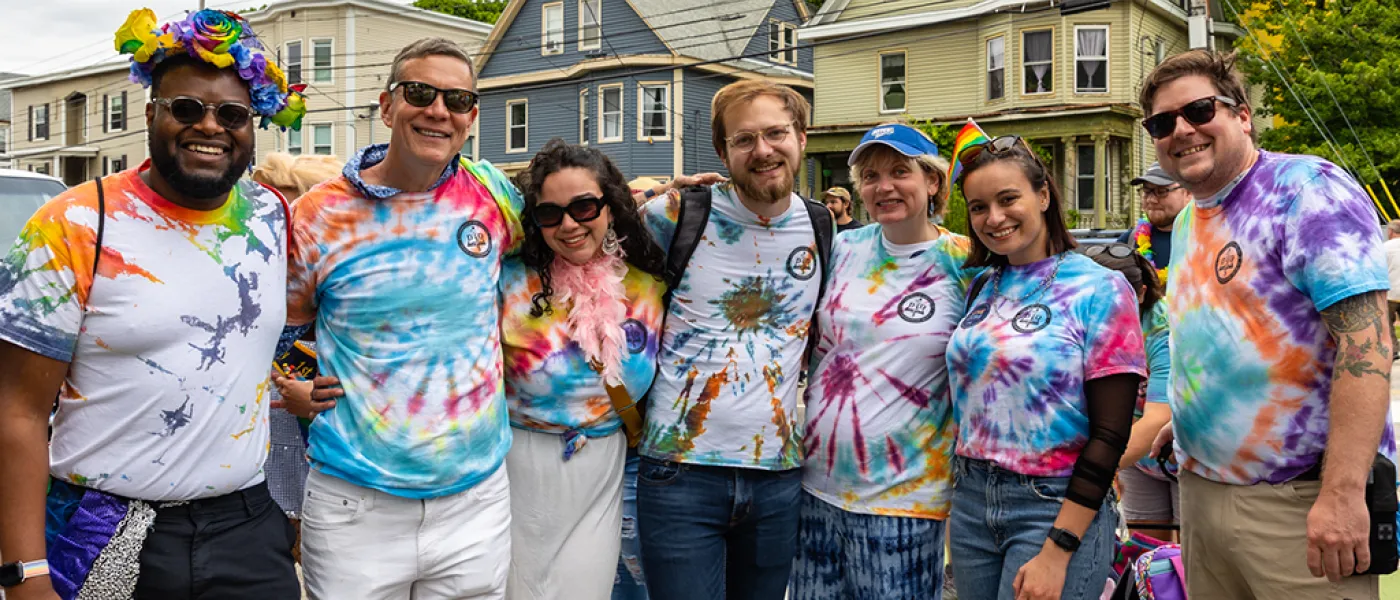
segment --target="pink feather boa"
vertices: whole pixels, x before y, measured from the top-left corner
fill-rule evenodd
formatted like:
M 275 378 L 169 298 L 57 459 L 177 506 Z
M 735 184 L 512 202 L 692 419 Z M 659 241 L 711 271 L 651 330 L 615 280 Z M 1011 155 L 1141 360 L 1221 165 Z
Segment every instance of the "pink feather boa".
M 557 256 L 551 266 L 552 286 L 560 307 L 567 307 L 569 311 L 566 324 L 571 339 L 577 343 L 591 362 L 602 365 L 602 374 L 605 382 L 611 385 L 622 385 L 621 362 L 626 339 L 622 327 L 627 313 L 623 280 L 628 270 L 627 263 L 619 256 L 601 255 L 584 265 L 577 265 Z

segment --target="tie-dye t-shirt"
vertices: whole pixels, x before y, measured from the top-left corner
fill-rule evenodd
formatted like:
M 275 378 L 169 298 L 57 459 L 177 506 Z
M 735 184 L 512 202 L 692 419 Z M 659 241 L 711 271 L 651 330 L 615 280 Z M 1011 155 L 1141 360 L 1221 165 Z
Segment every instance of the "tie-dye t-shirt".
M 804 488 L 819 499 L 852 512 L 892 516 L 944 519 L 949 513 L 951 496 L 951 461 L 956 434 L 948 386 L 945 352 L 948 340 L 963 316 L 966 290 L 975 271 L 962 269 L 970 249 L 969 239 L 940 228 L 938 237 L 922 250 L 888 243 L 879 224 L 839 234 L 834 247 L 832 272 L 818 319 L 819 335 L 807 392 Z
M 557 433 L 576 428 L 590 437 L 602 437 L 616 432 L 621 426 L 600 376 L 590 365 L 581 347 L 570 339 L 567 325 L 568 309 L 559 305 L 557 294 L 552 300 L 552 311 L 535 318 L 530 315 L 531 298 L 542 289 L 537 273 L 515 258 L 505 262 L 502 278 L 505 311 L 502 317 L 505 387 L 512 425 L 520 428 Z M 642 398 L 650 387 L 655 374 L 665 282 L 631 266 L 623 280 L 627 315 L 622 327 L 626 343 L 621 365 L 624 388 L 634 400 Z
M 1030 476 L 1068 477 L 1088 438 L 1090 427 L 1084 382 L 1122 373 L 1146 374 L 1143 339 L 1136 296 L 1124 278 L 1080 254 L 1071 251 L 1030 264 L 1006 267 L 999 286 L 992 276 L 969 306 L 946 351 L 959 436 L 956 452 L 960 456 L 989 461 L 1014 472 Z M 1037 292 L 1058 264 L 1058 271 L 1047 288 Z
M 236 184 L 223 206 L 211 211 L 190 210 L 163 199 L 141 180 L 147 164 L 104 178 L 105 216 L 102 253 L 95 279 L 92 274 L 98 220 L 96 186 L 85 182 L 50 201 L 31 218 L 0 266 L 0 338 L 40 355 L 71 364 L 61 388 L 50 455 L 51 474 L 57 479 L 127 497 L 153 501 L 189 500 L 226 494 L 260 483 L 269 441 L 269 367 L 285 319 L 286 247 L 286 208 L 276 193 L 246 180 Z
M 819 290 L 823 279 L 813 228 L 802 198 L 792 195 L 790 209 L 772 219 L 759 217 L 740 203 L 728 183 L 711 187 L 713 208 L 701 239 L 674 293 L 665 322 L 656 379 L 649 397 L 647 423 L 641 453 L 652 458 L 698 464 L 780 470 L 801 466 L 801 425 L 796 421 L 797 381 Z M 668 250 L 677 224 L 680 196 L 672 193 L 649 202 L 643 209 L 645 221 L 659 245 Z
M 439 497 L 466 490 L 497 470 L 510 446 L 510 435 L 501 372 L 498 281 L 503 256 L 520 240 L 518 191 L 490 164 L 465 164 L 428 192 L 401 192 L 382 199 L 370 198 L 344 175 L 314 188 L 295 202 L 293 210 L 293 250 L 289 266 L 288 321 L 295 326 L 315 322 L 321 374 L 339 377 L 345 393 L 335 408 L 320 415 L 311 425 L 309 454 L 314 468 L 349 482 L 406 498 Z M 352 160 L 345 168 L 358 178 L 361 160 Z
M 1161 404 L 1168 404 L 1168 388 L 1170 368 L 1169 329 L 1167 314 L 1167 302 L 1161 298 L 1153 306 L 1150 312 L 1142 318 L 1142 326 L 1148 369 L 1148 377 L 1143 382 L 1136 416 L 1141 417 L 1143 410 L 1142 404 L 1152 403 Z M 1160 468 L 1154 456 L 1148 454 L 1136 464 L 1141 471 L 1159 477 Z
M 1344 170 L 1319 158 L 1261 152 L 1255 165 L 1218 207 L 1208 209 L 1190 205 L 1177 217 L 1168 296 L 1171 329 L 1171 399 L 1178 456 L 1183 468 L 1210 480 L 1231 484 L 1278 483 L 1292 479 L 1317 464 L 1327 444 L 1331 386 L 1336 348 L 1318 311 L 1351 296 L 1388 288 L 1387 268 L 1373 208 L 1365 192 Z M 1395 438 L 1387 418 L 1381 450 L 1393 456 Z

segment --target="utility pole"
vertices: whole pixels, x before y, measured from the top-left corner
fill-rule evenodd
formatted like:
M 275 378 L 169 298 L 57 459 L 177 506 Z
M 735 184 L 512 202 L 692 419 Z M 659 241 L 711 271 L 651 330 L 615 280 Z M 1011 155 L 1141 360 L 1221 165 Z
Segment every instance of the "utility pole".
M 202 10 L 201 11 L 205 9 L 206 0 L 199 0 L 199 10 Z
M 1188 31 L 1189 49 L 1210 49 L 1214 46 L 1211 41 L 1210 31 L 1211 27 L 1208 0 L 1190 0 L 1188 18 Z

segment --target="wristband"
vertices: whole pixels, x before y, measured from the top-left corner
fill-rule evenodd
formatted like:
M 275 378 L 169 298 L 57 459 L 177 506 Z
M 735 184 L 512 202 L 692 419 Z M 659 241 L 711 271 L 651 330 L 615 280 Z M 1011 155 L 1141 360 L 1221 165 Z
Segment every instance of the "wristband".
M 26 562 L 14 562 L 0 565 L 0 586 L 7 587 L 17 586 L 27 580 L 37 577 L 48 576 L 50 572 L 48 560 L 37 560 Z

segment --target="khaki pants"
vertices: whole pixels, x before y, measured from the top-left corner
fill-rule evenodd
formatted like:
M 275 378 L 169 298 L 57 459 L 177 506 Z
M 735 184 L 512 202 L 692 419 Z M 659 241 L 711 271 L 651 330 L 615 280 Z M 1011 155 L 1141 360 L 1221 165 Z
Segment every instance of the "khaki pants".
M 1323 600 L 1376 600 L 1379 595 L 1379 578 L 1375 576 L 1352 576 L 1334 584 L 1323 578 L 1312 577 L 1307 566 L 1306 522 L 1308 513 L 1320 493 L 1321 482 L 1291 482 L 1277 485 L 1263 484 L 1241 486 L 1216 483 L 1183 471 L 1180 478 L 1183 559 L 1185 563 L 1188 595 L 1192 600 Z

